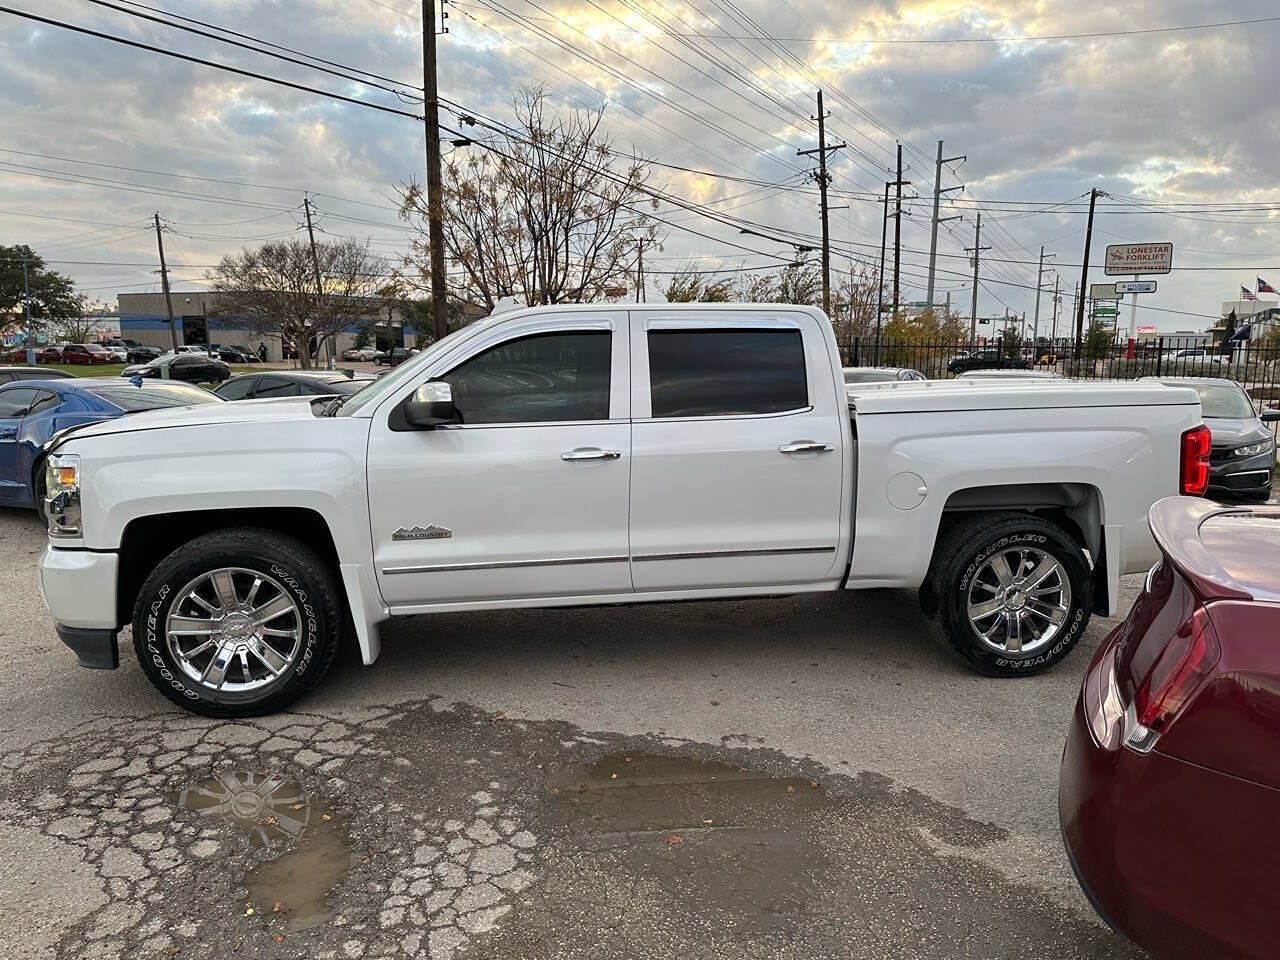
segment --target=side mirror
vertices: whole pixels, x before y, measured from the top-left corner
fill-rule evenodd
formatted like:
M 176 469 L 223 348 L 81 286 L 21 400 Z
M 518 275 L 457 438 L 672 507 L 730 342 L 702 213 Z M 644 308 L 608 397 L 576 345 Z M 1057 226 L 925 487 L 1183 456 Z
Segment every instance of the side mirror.
M 1280 421 L 1280 409 L 1267 409 L 1260 412 L 1260 419 L 1264 422 L 1271 422 Z
M 442 381 L 430 381 L 418 387 L 402 404 L 403 419 L 407 428 L 420 430 L 433 429 L 438 426 L 458 422 L 458 414 L 453 402 L 451 385 Z

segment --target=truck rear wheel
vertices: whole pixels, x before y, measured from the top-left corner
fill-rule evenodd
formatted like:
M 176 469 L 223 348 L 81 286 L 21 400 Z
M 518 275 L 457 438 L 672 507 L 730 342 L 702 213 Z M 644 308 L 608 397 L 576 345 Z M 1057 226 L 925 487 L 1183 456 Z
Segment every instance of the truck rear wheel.
M 1083 550 L 1060 526 L 1029 514 L 1006 513 L 977 515 L 962 521 L 948 532 L 935 562 L 932 586 L 944 631 L 951 644 L 971 668 L 989 676 L 1012 677 L 1042 672 L 1066 656 L 1083 635 L 1092 611 L 1092 576 Z
M 141 588 L 134 610 L 133 633 L 137 658 L 151 681 L 170 699 L 191 712 L 221 718 L 257 716 L 280 710 L 314 687 L 329 669 L 336 653 L 343 620 L 336 581 L 321 557 L 299 541 L 268 530 L 241 528 L 203 535 L 177 548 L 156 566 Z

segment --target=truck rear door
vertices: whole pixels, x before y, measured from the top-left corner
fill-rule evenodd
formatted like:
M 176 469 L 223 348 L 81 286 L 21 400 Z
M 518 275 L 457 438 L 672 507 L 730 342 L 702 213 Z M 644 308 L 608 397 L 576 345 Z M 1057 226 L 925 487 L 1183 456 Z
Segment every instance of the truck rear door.
M 632 466 L 630 497 L 630 538 L 633 582 L 637 592 L 734 586 L 815 583 L 838 575 L 844 446 L 849 424 L 842 383 L 837 390 L 826 336 L 813 314 L 775 309 L 710 310 L 703 314 L 652 309 L 631 312 Z

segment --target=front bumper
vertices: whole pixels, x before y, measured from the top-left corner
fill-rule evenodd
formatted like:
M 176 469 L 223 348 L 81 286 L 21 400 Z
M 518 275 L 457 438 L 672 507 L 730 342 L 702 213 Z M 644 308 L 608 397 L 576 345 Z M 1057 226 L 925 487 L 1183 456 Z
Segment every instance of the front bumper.
M 1275 452 L 1268 451 L 1262 454 L 1243 458 L 1224 457 L 1211 459 L 1209 489 L 1210 494 L 1233 495 L 1258 495 L 1269 492 L 1273 481 L 1275 466 Z
M 83 666 L 98 669 L 114 669 L 118 664 L 117 576 L 119 559 L 117 553 L 61 548 L 49 544 L 42 553 L 38 564 L 41 595 L 54 620 L 59 637 L 74 651 Z

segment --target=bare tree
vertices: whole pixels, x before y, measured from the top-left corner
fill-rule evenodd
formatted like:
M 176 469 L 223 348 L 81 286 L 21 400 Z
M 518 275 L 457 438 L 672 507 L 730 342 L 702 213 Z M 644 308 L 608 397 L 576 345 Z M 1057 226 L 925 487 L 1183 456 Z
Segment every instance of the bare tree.
M 656 242 L 656 225 L 642 213 L 644 204 L 657 205 L 646 189 L 650 169 L 641 158 L 618 154 L 602 130 L 603 108 L 553 116 L 546 112 L 542 90 L 525 90 L 515 102 L 516 127 L 497 131 L 488 150 L 476 144 L 458 151 L 444 169 L 444 228 L 446 255 L 459 272 L 448 277 L 450 295 L 492 309 L 499 299 L 514 296 L 530 305 L 586 301 L 602 298 L 606 287 L 625 285 L 636 256 L 637 237 Z M 426 194 L 416 182 L 402 186 L 401 216 L 419 231 L 404 262 L 406 280 L 418 287 L 429 287 Z
M 336 242 L 318 242 L 316 249 L 322 295 L 317 292 L 316 268 L 309 245 L 299 240 L 269 242 L 254 250 L 245 249 L 240 255 L 226 256 L 207 277 L 218 296 L 215 316 L 226 322 L 243 324 L 259 334 L 274 336 L 297 343 L 300 363 L 305 369 L 311 366 L 310 344 L 312 336 L 329 340 L 331 356 L 335 334 L 383 308 L 391 294 L 388 264 L 369 250 L 367 243 L 347 239 Z
M 65 316 L 50 320 L 50 327 L 54 335 L 61 341 L 67 343 L 85 343 L 92 342 L 102 322 L 100 317 L 86 316 Z
M 735 299 L 744 302 L 765 303 L 778 302 L 778 285 L 777 278 L 774 274 L 766 273 L 753 273 L 746 275 L 740 280 L 735 289 Z

